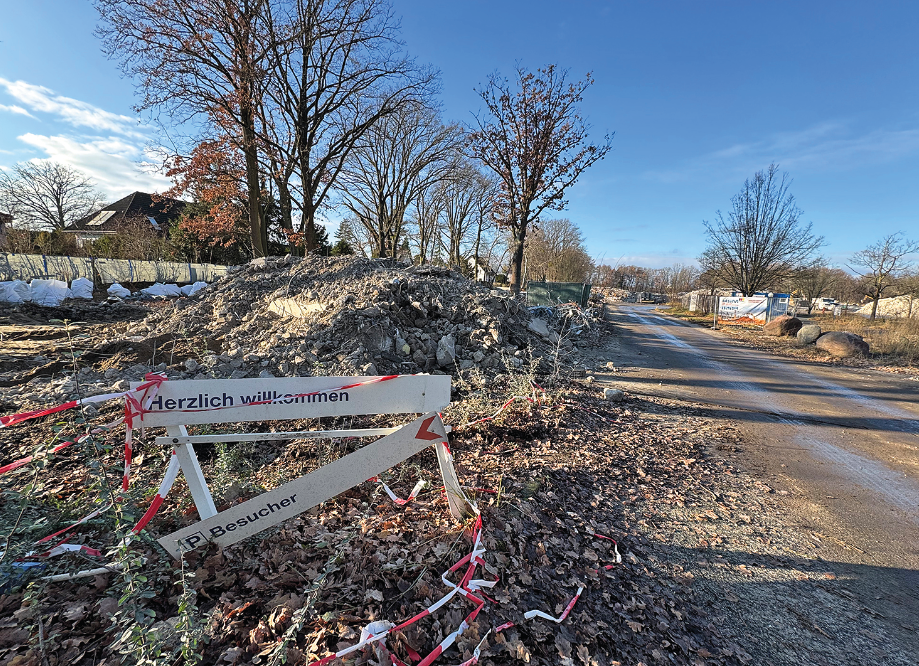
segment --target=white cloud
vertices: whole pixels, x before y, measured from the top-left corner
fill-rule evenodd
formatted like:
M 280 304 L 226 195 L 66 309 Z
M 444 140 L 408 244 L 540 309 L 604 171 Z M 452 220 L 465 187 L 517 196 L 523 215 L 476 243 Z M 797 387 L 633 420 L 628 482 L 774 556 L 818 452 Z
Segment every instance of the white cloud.
M 5 112 L 22 115 L 35 119 L 26 109 L 16 105 L 8 105 L 0 104 L 0 111 Z
M 152 170 L 158 165 L 145 161 L 146 155 L 142 147 L 125 141 L 117 137 L 101 137 L 80 141 L 64 136 L 46 136 L 29 133 L 18 137 L 20 141 L 40 150 L 46 155 L 46 159 L 66 164 L 80 170 L 95 180 L 98 186 L 113 201 L 135 191 L 155 192 L 164 190 L 171 186 L 171 181 Z
M 86 102 L 59 95 L 47 88 L 22 81 L 10 81 L 0 77 L 0 87 L 4 88 L 9 95 L 25 106 L 28 110 L 18 107 L 6 107 L 20 109 L 17 113 L 41 112 L 53 115 L 62 121 L 74 127 L 84 127 L 103 132 L 112 132 L 141 139 L 144 135 L 139 130 L 137 121 L 130 117 L 112 113 Z
M 687 181 L 697 177 L 708 177 L 718 174 L 727 178 L 748 177 L 772 163 L 778 163 L 784 171 L 804 170 L 812 172 L 838 171 L 890 162 L 919 152 L 919 129 L 877 129 L 861 133 L 854 132 L 846 123 L 834 121 L 821 123 L 801 130 L 774 133 L 755 141 L 740 143 L 704 155 L 676 169 L 646 172 L 647 177 L 667 183 Z

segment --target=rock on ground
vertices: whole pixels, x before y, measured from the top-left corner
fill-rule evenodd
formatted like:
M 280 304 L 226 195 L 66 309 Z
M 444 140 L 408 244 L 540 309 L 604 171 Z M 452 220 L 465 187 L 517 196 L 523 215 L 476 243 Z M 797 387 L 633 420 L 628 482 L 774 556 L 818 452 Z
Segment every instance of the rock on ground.
M 840 331 L 830 331 L 820 336 L 816 341 L 816 347 L 829 353 L 833 356 L 842 357 L 846 357 L 860 355 L 867 355 L 869 351 L 869 345 L 859 336 L 852 333 Z
M 618 389 L 610 388 L 605 388 L 603 394 L 605 399 L 609 401 L 616 402 L 621 402 L 625 396 L 623 391 Z
M 822 330 L 819 325 L 811 324 L 801 326 L 796 335 L 798 342 L 802 344 L 812 344 L 822 335 Z
M 799 319 L 787 315 L 783 315 L 765 324 L 764 329 L 764 334 L 775 336 L 791 336 L 796 334 L 803 324 Z

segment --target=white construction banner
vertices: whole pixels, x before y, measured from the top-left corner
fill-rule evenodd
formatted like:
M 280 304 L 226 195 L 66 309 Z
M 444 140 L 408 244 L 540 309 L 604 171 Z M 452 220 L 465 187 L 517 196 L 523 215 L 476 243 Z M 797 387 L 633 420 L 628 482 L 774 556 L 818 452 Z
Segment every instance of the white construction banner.
M 313 418 L 332 416 L 378 414 L 419 413 L 443 410 L 450 402 L 451 378 L 447 375 L 409 375 L 384 377 L 304 377 L 168 381 L 163 383 L 140 422 L 141 426 L 187 425 Z
M 718 320 L 725 323 L 738 323 L 765 324 L 767 319 L 768 299 L 767 295 L 746 297 L 719 297 Z
M 176 559 L 184 552 L 200 548 L 212 541 L 224 548 L 293 517 L 392 467 L 429 446 L 447 441 L 446 431 L 437 412 L 424 415 L 401 429 L 308 474 L 218 514 L 157 540 Z M 456 491 L 461 492 L 454 474 L 451 481 L 457 485 Z M 187 383 L 205 384 L 204 380 Z

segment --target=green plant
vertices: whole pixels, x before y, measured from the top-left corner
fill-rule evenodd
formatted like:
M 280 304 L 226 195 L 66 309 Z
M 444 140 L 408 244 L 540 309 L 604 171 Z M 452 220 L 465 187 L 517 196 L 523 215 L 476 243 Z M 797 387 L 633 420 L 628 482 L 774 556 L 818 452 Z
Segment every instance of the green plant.
M 151 583 L 145 560 L 130 549 L 130 538 L 122 538 L 119 545 L 109 554 L 114 556 L 121 570 L 121 581 L 116 586 L 121 593 L 110 631 L 116 635 L 111 646 L 112 651 L 122 656 L 122 663 L 129 663 L 139 666 L 164 666 L 171 663 L 177 651 L 168 649 L 162 629 L 154 626 L 156 619 L 156 611 L 148 606 L 148 600 L 155 598 L 157 594 Z
M 180 652 L 185 666 L 194 666 L 202 661 L 203 657 L 200 647 L 205 638 L 204 626 L 198 619 L 199 611 L 196 606 L 196 592 L 189 584 L 189 580 L 192 576 L 186 567 L 186 561 L 183 553 L 179 575 L 179 580 L 182 587 L 182 593 L 179 598 L 178 605 L 178 613 L 179 621 L 176 628 L 180 641 Z

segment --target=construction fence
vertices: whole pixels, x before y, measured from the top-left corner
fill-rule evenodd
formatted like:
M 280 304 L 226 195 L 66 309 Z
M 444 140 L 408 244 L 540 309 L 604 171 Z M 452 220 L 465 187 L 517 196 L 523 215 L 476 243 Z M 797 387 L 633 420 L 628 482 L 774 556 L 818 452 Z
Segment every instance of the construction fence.
M 17 280 L 29 281 L 33 279 L 57 279 L 69 282 L 80 277 L 89 279 L 98 285 L 109 285 L 115 283 L 192 283 L 201 281 L 210 283 L 227 274 L 229 267 L 215 264 L 143 261 L 78 257 L 0 253 L 0 281 Z
M 527 286 L 526 297 L 528 306 L 552 306 L 567 303 L 575 303 L 583 308 L 587 307 L 592 285 L 583 283 L 545 282 L 536 282 L 530 281 Z

